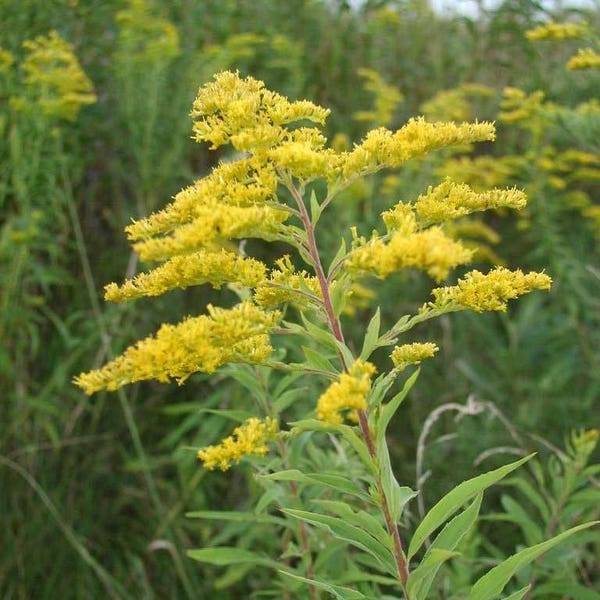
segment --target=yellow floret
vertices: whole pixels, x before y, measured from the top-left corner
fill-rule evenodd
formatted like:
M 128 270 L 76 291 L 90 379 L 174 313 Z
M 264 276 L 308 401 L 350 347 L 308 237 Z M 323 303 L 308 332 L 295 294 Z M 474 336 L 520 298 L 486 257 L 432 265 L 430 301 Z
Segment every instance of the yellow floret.
M 366 398 L 371 386 L 371 379 L 376 371 L 375 367 L 371 363 L 358 360 L 351 367 L 349 372 L 340 375 L 339 381 L 332 383 L 329 387 L 320 397 L 317 404 L 317 415 L 319 420 L 334 424 L 339 424 L 343 422 L 342 412 L 364 410 L 368 407 Z
M 238 463 L 244 456 L 253 455 L 265 455 L 268 451 L 268 442 L 277 435 L 277 420 L 267 417 L 263 422 L 257 418 L 250 418 L 242 425 L 234 429 L 233 434 L 223 440 L 217 445 L 209 446 L 198 451 L 197 456 L 204 463 L 204 467 L 210 470 L 218 468 L 224 471 L 228 470 L 232 463 Z
M 101 368 L 78 376 L 74 382 L 88 394 L 104 389 L 115 390 L 127 384 L 143 380 L 155 379 L 165 383 L 174 377 L 180 384 L 192 374 L 198 372 L 211 373 L 224 364 L 238 362 L 259 364 L 268 360 L 272 351 L 267 332 L 277 324 L 281 315 L 278 311 L 265 312 L 246 301 L 229 310 L 208 306 L 209 314 L 187 319 L 177 325 L 162 325 L 155 336 L 151 336 L 126 349 L 124 353 Z
M 550 289 L 552 279 L 544 273 L 532 272 L 525 274 L 520 270 L 512 271 L 503 267 L 499 267 L 485 274 L 475 270 L 470 272 L 454 286 L 438 288 L 431 290 L 435 300 L 423 306 L 421 311 L 432 309 L 447 308 L 454 305 L 460 308 L 467 308 L 477 312 L 490 311 L 505 311 L 509 300 L 513 299 L 537 289 L 542 290 Z
M 414 364 L 419 364 L 422 360 L 433 357 L 434 355 L 439 349 L 436 344 L 428 342 L 426 343 L 420 343 L 416 342 L 411 344 L 407 344 L 395 347 L 390 356 L 396 369 L 400 371 L 404 370 L 407 366 Z

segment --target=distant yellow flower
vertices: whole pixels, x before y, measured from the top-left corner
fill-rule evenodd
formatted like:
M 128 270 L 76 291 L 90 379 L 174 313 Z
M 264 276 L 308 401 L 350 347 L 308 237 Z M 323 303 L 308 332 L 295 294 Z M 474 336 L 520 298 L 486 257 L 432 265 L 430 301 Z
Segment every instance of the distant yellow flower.
M 506 123 L 513 123 L 521 121 L 527 121 L 540 114 L 545 94 L 541 91 L 537 91 L 529 94 L 518 88 L 512 87 L 505 87 L 503 91 L 503 99 L 500 106 L 502 110 L 499 114 L 499 119 Z
M 179 53 L 179 36 L 176 28 L 172 23 L 153 14 L 146 0 L 128 0 L 126 8 L 117 12 L 116 21 L 119 27 L 117 42 L 117 67 L 121 69 L 124 64 L 132 62 L 139 63 L 152 63 L 167 62 L 175 58 Z
M 454 286 L 437 288 L 431 291 L 435 300 L 423 306 L 421 312 L 432 309 L 451 308 L 454 304 L 456 308 L 467 308 L 477 312 L 488 311 L 505 311 L 509 300 L 513 299 L 537 289 L 542 290 L 550 289 L 552 279 L 544 273 L 532 272 L 525 274 L 520 270 L 512 271 L 503 267 L 499 267 L 485 274 L 475 270 L 470 272 Z
M 72 45 L 62 39 L 55 30 L 46 37 L 40 36 L 22 43 L 26 53 L 22 65 L 24 79 L 30 98 L 17 98 L 15 105 L 30 110 L 38 108 L 47 116 L 75 120 L 82 106 L 97 102 L 92 83 L 79 64 Z
M 395 347 L 390 356 L 396 369 L 400 371 L 404 370 L 407 366 L 414 364 L 419 364 L 422 360 L 433 357 L 434 355 L 439 349 L 436 344 L 428 342 L 424 343 L 415 342 L 411 344 L 407 344 Z
M 522 191 L 515 189 L 495 189 L 481 193 L 475 192 L 464 184 L 457 184 L 448 179 L 434 188 L 430 186 L 426 194 L 419 196 L 415 205 L 415 209 L 420 219 L 429 222 L 437 222 L 461 217 L 479 211 L 495 208 L 506 207 L 518 210 L 524 208 L 527 202 L 526 196 Z
M 268 451 L 268 442 L 276 436 L 278 427 L 276 419 L 266 418 L 263 422 L 257 418 L 250 418 L 242 425 L 234 429 L 233 434 L 223 440 L 217 445 L 209 446 L 198 451 L 197 455 L 207 469 L 212 470 L 218 468 L 223 471 L 228 470 L 233 462 L 238 463 L 244 456 L 253 455 L 265 455 Z
M 548 22 L 548 23 L 530 30 L 526 31 L 525 35 L 530 41 L 547 40 L 555 40 L 576 39 L 586 32 L 587 28 L 586 24 Z
M 353 114 L 353 119 L 360 122 L 366 122 L 381 126 L 386 126 L 390 124 L 393 118 L 396 109 L 398 105 L 402 100 L 403 96 L 395 86 L 388 83 L 381 77 L 381 75 L 372 69 L 360 68 L 357 72 L 360 77 L 364 80 L 364 89 L 369 92 L 374 96 L 374 106 L 373 110 L 365 111 L 358 111 Z
M 267 332 L 279 322 L 280 315 L 278 311 L 265 312 L 246 301 L 229 310 L 208 306 L 209 315 L 188 318 L 177 325 L 162 324 L 155 337 L 149 337 L 126 349 L 124 353 L 98 370 L 80 374 L 74 382 L 88 394 L 104 389 L 111 391 L 130 383 L 143 380 L 156 379 L 164 383 L 175 377 L 180 384 L 195 372 L 211 373 L 224 364 L 238 362 L 259 364 L 267 361 L 272 351 Z
M 8 51 L 0 47 L 0 73 L 7 71 L 11 68 L 15 61 L 14 56 Z
M 366 398 L 371 386 L 371 379 L 377 370 L 371 363 L 358 360 L 351 367 L 349 372 L 341 374 L 338 381 L 331 384 L 328 388 L 320 397 L 317 404 L 317 415 L 319 420 L 334 424 L 339 424 L 343 422 L 342 411 L 350 411 L 365 410 L 367 406 Z
M 252 258 L 244 258 L 234 253 L 223 249 L 219 251 L 201 250 L 195 253 L 172 258 L 162 265 L 149 272 L 140 274 L 120 286 L 112 283 L 105 287 L 105 297 L 106 301 L 121 302 L 130 300 L 143 296 L 157 296 L 176 288 L 184 289 L 188 287 L 205 283 L 210 283 L 217 289 L 226 283 L 237 283 L 247 287 L 254 287 L 264 279 L 266 268 L 264 264 Z
M 579 49 L 578 53 L 569 60 L 566 67 L 571 70 L 579 70 L 600 68 L 600 54 L 591 48 L 586 48 L 584 49 Z
M 443 280 L 448 274 L 450 270 L 471 260 L 473 251 L 466 248 L 459 242 L 449 237 L 438 227 L 431 227 L 425 230 L 405 235 L 399 231 L 393 231 L 388 243 L 377 237 L 362 243 L 351 252 L 346 265 L 351 271 L 370 272 L 381 278 L 386 277 L 392 273 L 407 268 L 413 268 L 425 271 L 437 281 Z

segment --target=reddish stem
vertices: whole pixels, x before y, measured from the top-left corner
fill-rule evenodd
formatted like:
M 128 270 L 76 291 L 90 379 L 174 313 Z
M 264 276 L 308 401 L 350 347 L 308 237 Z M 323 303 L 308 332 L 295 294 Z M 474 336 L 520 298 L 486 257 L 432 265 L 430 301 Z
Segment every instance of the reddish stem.
M 312 260 L 321 291 L 329 325 L 335 337 L 340 343 L 345 343 L 340 322 L 334 311 L 329 290 L 329 282 L 325 274 L 320 258 L 316 242 L 314 228 L 301 195 L 290 181 L 288 187 L 298 206 L 301 219 L 307 235 L 309 253 Z M 407 585 L 409 571 L 397 524 L 391 515 L 387 499 L 379 473 L 376 477 L 376 485 L 381 498 L 381 506 L 387 530 L 393 541 L 394 549 L 394 557 L 397 565 L 401 583 L 405 597 L 408 598 Z M 361 431 L 369 453 L 372 458 L 377 460 L 377 453 L 373 438 L 368 425 L 368 416 L 366 410 L 360 410 L 358 414 Z M 341 352 L 339 353 L 344 371 L 348 372 L 349 368 Z

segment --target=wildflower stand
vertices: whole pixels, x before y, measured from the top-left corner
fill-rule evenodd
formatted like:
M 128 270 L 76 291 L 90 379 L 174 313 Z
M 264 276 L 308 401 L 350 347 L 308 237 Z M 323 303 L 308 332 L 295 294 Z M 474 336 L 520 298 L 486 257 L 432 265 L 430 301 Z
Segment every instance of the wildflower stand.
M 353 231 L 349 251 L 344 238 L 328 269 L 324 267 L 315 232 L 321 216 L 354 181 L 447 146 L 495 139 L 491 123 L 431 123 L 415 118 L 395 132 L 379 127 L 348 153 L 331 150 L 316 124 L 323 124 L 329 111 L 307 101 L 293 102 L 266 89 L 261 81 L 224 71 L 199 90 L 193 109 L 195 140 L 210 142 L 213 149 L 229 143 L 242 156 L 233 162 L 223 162 L 206 177 L 178 193 L 168 207 L 128 226 L 127 232 L 142 260 L 161 264 L 123 284 L 106 286 L 106 299 L 119 302 L 207 283 L 217 287 L 227 284 L 241 299 L 230 309 L 209 306 L 207 315 L 187 318 L 179 325 L 163 325 L 155 335 L 137 343 L 101 369 L 80 375 L 75 382 L 89 393 L 148 379 L 184 381 L 195 372 L 212 373 L 221 368 L 250 391 L 258 411 L 221 442 L 198 451 L 205 468 L 225 470 L 242 459 L 253 465 L 264 492 L 252 513 L 224 513 L 224 518 L 255 518 L 289 534 L 287 546 L 275 552 L 295 559 L 279 562 L 259 552 L 235 547 L 212 547 L 189 551 L 192 558 L 221 566 L 257 565 L 277 570 L 282 576 L 270 585 L 274 597 L 301 597 L 320 598 L 322 590 L 340 599 L 391 598 L 383 589 L 414 600 L 427 598 L 439 568 L 457 555 L 458 545 L 477 520 L 484 490 L 522 465 L 530 456 L 458 484 L 426 513 L 407 544 L 400 531 L 405 506 L 417 494 L 394 478 L 386 438 L 387 427 L 418 376 L 417 370 L 393 393 L 405 369 L 435 355 L 438 346 L 430 342 L 397 345 L 403 335 L 422 322 L 458 310 L 504 311 L 510 299 L 551 286 L 547 274 L 497 268 L 486 274 L 471 270 L 454 285 L 439 287 L 415 315 L 402 316 L 390 329 L 381 333 L 380 310 L 375 310 L 358 353 L 345 340 L 340 316 L 352 284 L 368 275 L 385 278 L 402 269 L 420 269 L 441 284 L 453 269 L 469 262 L 473 252 L 444 231 L 443 222 L 477 211 L 502 207 L 521 209 L 526 199 L 520 190 L 494 190 L 480 194 L 448 180 L 411 202 L 400 202 L 382 214 L 386 230 L 366 238 Z M 514 573 L 589 522 L 519 552 L 476 579 L 469 594 L 473 600 L 488 600 L 500 595 Z M 313 273 L 297 269 L 289 256 L 282 257 L 273 268 L 233 250 L 229 240 L 255 238 L 287 244 Z M 303 363 L 286 361 L 286 347 L 271 340 L 305 340 Z M 375 378 L 374 350 L 393 346 L 389 368 Z M 329 384 L 319 397 L 309 398 L 298 382 L 314 378 Z M 506 597 L 515 600 L 526 596 L 528 585 Z M 331 549 L 321 543 L 321 531 L 331 542 Z M 268 453 L 270 441 L 278 453 Z M 293 320 L 292 306 L 301 317 Z

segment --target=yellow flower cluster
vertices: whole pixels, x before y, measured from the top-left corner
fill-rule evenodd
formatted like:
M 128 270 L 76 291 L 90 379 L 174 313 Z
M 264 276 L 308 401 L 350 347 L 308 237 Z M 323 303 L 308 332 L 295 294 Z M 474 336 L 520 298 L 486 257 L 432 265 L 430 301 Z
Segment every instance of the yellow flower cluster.
M 244 456 L 253 455 L 265 455 L 268 451 L 268 442 L 276 436 L 278 427 L 276 419 L 266 418 L 263 422 L 257 418 L 250 418 L 242 425 L 234 429 L 233 434 L 223 440 L 217 445 L 209 446 L 198 451 L 197 455 L 207 469 L 212 470 L 218 468 L 223 471 L 227 471 L 233 462 L 238 463 Z
M 368 241 L 363 238 L 359 241 L 359 245 L 350 254 L 346 264 L 349 270 L 354 271 L 373 273 L 380 278 L 384 278 L 390 274 L 405 268 L 413 268 L 425 271 L 436 281 L 440 281 L 447 277 L 450 270 L 471 260 L 473 251 L 466 248 L 458 241 L 454 240 L 445 234 L 440 227 L 431 227 L 425 230 L 406 235 L 399 231 L 393 231 L 388 242 L 381 238 L 375 237 Z
M 448 179 L 435 188 L 429 187 L 427 193 L 418 197 L 415 205 L 415 209 L 420 219 L 427 222 L 438 222 L 451 219 L 455 219 L 473 212 L 495 208 L 506 207 L 518 210 L 524 208 L 527 202 L 526 196 L 522 191 L 515 189 L 495 189 L 481 193 L 477 193 L 464 184 L 457 184 Z
M 339 381 L 332 383 L 329 387 L 320 397 L 317 404 L 317 415 L 319 420 L 334 424 L 339 424 L 343 423 L 342 411 L 351 411 L 364 410 L 368 407 L 366 399 L 371 387 L 371 380 L 377 369 L 371 363 L 356 360 L 348 372 L 340 375 Z
M 421 312 L 445 308 L 467 308 L 477 312 L 490 311 L 505 311 L 509 300 L 513 299 L 537 289 L 542 290 L 550 289 L 552 279 L 544 273 L 532 272 L 525 274 L 520 270 L 512 271 L 503 267 L 499 267 L 485 274 L 476 270 L 469 272 L 464 278 L 459 280 L 456 286 L 443 287 L 432 290 L 434 301 L 426 304 L 421 308 Z
M 11 102 L 17 108 L 27 110 L 39 110 L 48 117 L 63 118 L 71 121 L 75 120 L 82 106 L 95 103 L 96 99 L 92 83 L 81 67 L 74 53 L 73 46 L 61 38 L 54 30 L 47 37 L 39 36 L 32 40 L 24 41 L 23 46 L 27 53 L 22 65 L 24 79 L 30 98 L 12 98 Z
M 436 344 L 428 342 L 424 343 L 415 342 L 413 343 L 395 347 L 390 356 L 396 369 L 400 371 L 404 370 L 408 365 L 419 364 L 422 360 L 433 357 L 434 355 L 439 349 Z
M 394 113 L 398 105 L 402 101 L 403 96 L 396 87 L 386 82 L 379 73 L 371 69 L 364 68 L 360 68 L 357 73 L 364 81 L 364 89 L 369 92 L 374 96 L 374 106 L 373 110 L 367 111 L 358 111 L 353 114 L 353 119 L 357 121 L 371 123 L 382 126 L 386 126 L 390 124 L 394 116 Z
M 505 123 L 514 123 L 520 121 L 527 121 L 539 114 L 541 109 L 544 98 L 544 93 L 540 90 L 528 95 L 521 89 L 510 87 L 505 87 L 503 91 L 503 99 L 501 103 L 501 111 L 498 118 Z
M 253 233 L 259 238 L 264 234 L 267 238 L 280 230 L 281 225 L 289 216 L 288 212 L 267 206 L 266 202 L 274 197 L 277 189 L 277 178 L 274 168 L 268 165 L 262 165 L 255 159 L 241 159 L 231 163 L 224 163 L 215 168 L 209 175 L 180 191 L 166 208 L 128 226 L 126 231 L 130 240 L 140 242 L 136 249 L 149 257 L 157 254 L 153 246 L 173 246 L 174 253 L 180 253 L 177 246 L 183 246 L 184 250 L 193 251 L 216 240 L 239 236 L 246 237 Z M 171 237 L 156 237 L 189 225 L 190 231 L 176 232 L 175 239 Z M 177 235 L 185 240 L 178 244 Z
M 112 283 L 105 287 L 105 297 L 106 301 L 121 302 L 130 300 L 143 296 L 158 296 L 172 289 L 179 288 L 184 289 L 191 286 L 209 283 L 217 289 L 226 283 L 237 283 L 247 287 L 254 287 L 264 279 L 266 268 L 264 264 L 257 260 L 250 258 L 244 258 L 234 253 L 223 249 L 219 251 L 202 250 L 183 256 L 175 256 L 162 265 L 147 273 L 142 273 L 120 286 Z
M 340 171 L 343 178 L 350 179 L 373 172 L 385 167 L 396 167 L 413 158 L 422 156 L 435 149 L 477 141 L 491 141 L 495 139 L 495 126 L 490 122 L 457 124 L 440 122 L 430 123 L 421 118 L 411 119 L 401 128 L 394 132 L 384 128 L 375 129 L 369 132 L 361 144 L 357 145 L 351 152 L 341 154 Z
M 291 303 L 301 309 L 309 307 L 313 303 L 309 295 L 322 299 L 321 289 L 317 278 L 309 275 L 306 271 L 297 272 L 291 262 L 290 257 L 286 255 L 276 261 L 277 269 L 272 270 L 269 278 L 264 280 L 256 286 L 254 301 L 259 305 L 265 308 L 271 307 L 278 304 Z
M 177 30 L 173 24 L 152 14 L 146 0 L 127 0 L 128 7 L 116 13 L 116 21 L 119 27 L 117 50 L 118 63 L 122 64 L 131 62 L 138 63 L 153 63 L 169 61 L 176 57 L 179 53 L 179 38 Z
M 569 60 L 567 64 L 567 69 L 574 70 L 593 69 L 600 68 L 600 54 L 591 48 L 586 48 L 584 49 L 579 49 L 578 53 Z
M 237 73 L 225 71 L 214 76 L 214 81 L 200 88 L 191 113 L 194 120 L 193 130 L 197 141 L 206 141 L 212 144 L 211 148 L 215 149 L 230 142 L 236 150 L 253 152 L 274 146 L 285 140 L 287 132 L 284 126 L 302 120 L 323 124 L 330 111 L 307 101 L 291 102 L 286 98 L 265 88 L 264 83 L 251 77 L 241 79 Z
M 555 40 L 576 39 L 586 32 L 587 28 L 585 24 L 548 22 L 548 23 L 530 30 L 526 31 L 525 35 L 530 41 L 549 40 Z
M 88 394 L 104 389 L 111 391 L 130 383 L 143 380 L 156 379 L 164 383 L 175 377 L 180 384 L 194 372 L 211 373 L 224 364 L 235 362 L 261 363 L 269 359 L 272 349 L 269 343 L 268 331 L 277 324 L 281 316 L 278 311 L 265 312 L 248 302 L 244 302 L 229 310 L 208 306 L 209 314 L 187 319 L 176 325 L 162 325 L 155 337 L 149 337 L 128 348 L 124 353 L 98 370 L 80 374 L 74 382 Z
M 15 61 L 14 56 L 8 51 L 0 47 L 0 73 L 7 71 L 11 68 Z

